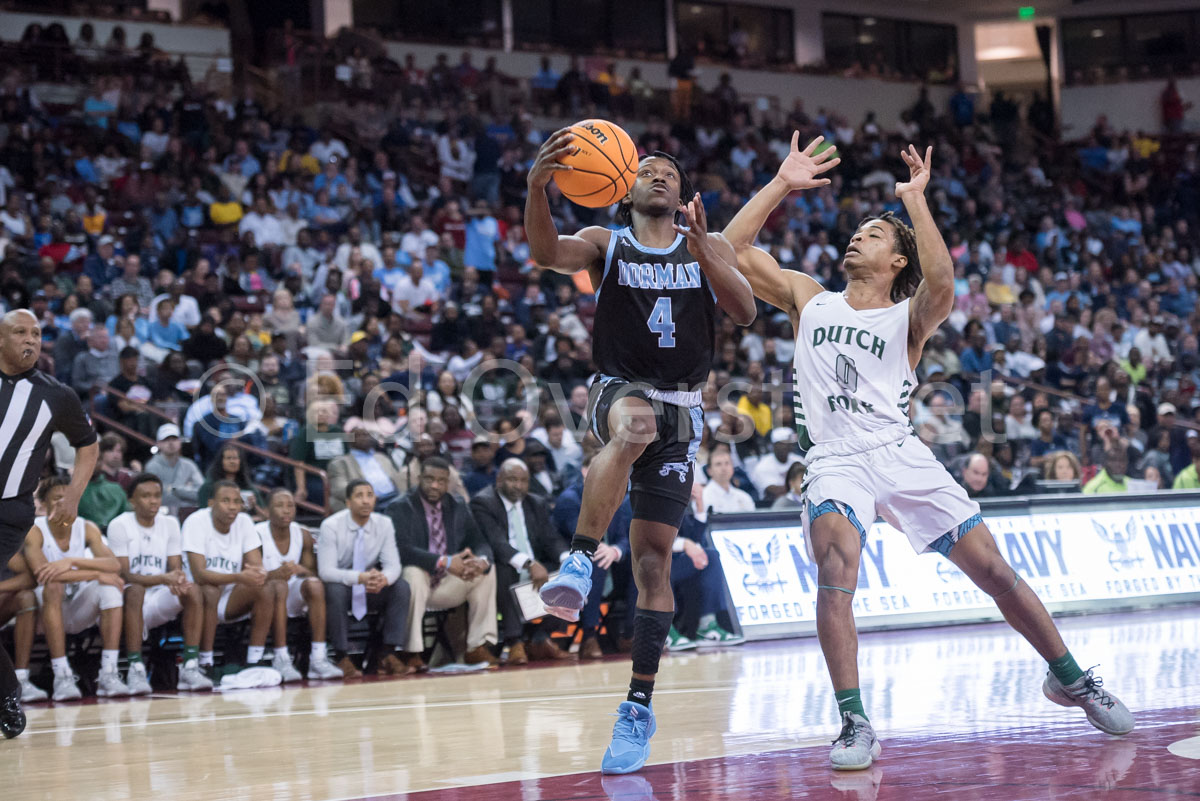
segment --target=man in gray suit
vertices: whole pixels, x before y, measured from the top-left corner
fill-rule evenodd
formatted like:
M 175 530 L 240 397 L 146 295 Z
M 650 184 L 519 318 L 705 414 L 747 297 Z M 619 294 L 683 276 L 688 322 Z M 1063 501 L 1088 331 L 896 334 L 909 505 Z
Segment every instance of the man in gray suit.
M 401 566 L 392 521 L 387 516 L 375 513 L 376 496 L 370 484 L 364 480 L 349 482 L 345 493 L 346 509 L 330 516 L 322 522 L 317 547 L 318 575 L 324 583 L 328 616 L 327 636 L 346 678 L 360 677 L 362 673 L 348 657 L 348 614 L 360 621 L 369 611 L 381 611 L 384 645 L 392 651 L 381 661 L 381 672 L 393 675 L 407 675 L 413 672 L 394 652 L 403 646 L 407 637 L 411 598 L 410 586 L 401 578 Z

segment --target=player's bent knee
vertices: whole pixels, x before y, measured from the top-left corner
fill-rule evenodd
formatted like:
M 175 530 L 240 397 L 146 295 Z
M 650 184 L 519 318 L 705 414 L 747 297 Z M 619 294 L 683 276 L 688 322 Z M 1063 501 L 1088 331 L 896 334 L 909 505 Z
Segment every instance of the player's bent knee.
M 206 606 L 210 606 L 214 608 L 218 605 L 221 595 L 221 587 L 214 585 L 204 585 L 202 589 L 203 600 Z
M 42 593 L 42 598 L 43 604 L 50 602 L 60 603 L 64 597 L 65 593 L 65 585 L 59 582 L 49 582 L 43 586 Z
M 139 584 L 129 583 L 125 589 L 125 596 L 127 605 L 132 605 L 135 603 L 140 603 L 144 598 L 146 590 L 145 586 Z
M 303 597 L 310 600 L 319 599 L 324 601 L 325 593 L 324 585 L 318 578 L 310 577 L 303 580 L 301 584 L 301 592 Z
M 17 593 L 16 598 L 18 611 L 17 614 L 23 614 L 37 610 L 37 601 L 35 593 L 30 590 L 22 590 Z

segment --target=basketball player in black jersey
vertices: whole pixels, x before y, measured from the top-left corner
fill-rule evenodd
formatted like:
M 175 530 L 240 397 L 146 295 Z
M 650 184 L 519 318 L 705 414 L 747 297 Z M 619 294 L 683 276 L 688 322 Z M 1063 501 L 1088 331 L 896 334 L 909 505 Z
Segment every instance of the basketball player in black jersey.
M 96 435 L 75 391 L 35 368 L 42 348 L 41 329 L 36 315 L 24 309 L 7 312 L 0 320 L 0 492 L 0 564 L 6 563 L 21 548 L 34 520 L 33 492 L 41 475 L 50 438 L 54 431 L 62 431 L 77 452 L 73 477 L 62 500 L 48 511 L 51 524 L 71 526 L 77 515 L 79 499 L 93 473 L 99 450 Z M 25 727 L 25 717 L 20 707 L 20 686 L 7 652 L 0 645 L 0 733 L 9 738 L 17 736 Z
M 673 156 L 657 152 L 639 161 L 635 183 L 620 204 L 621 231 L 592 226 L 569 236 L 558 235 L 544 190 L 555 171 L 572 169 L 559 160 L 576 150 L 570 130 L 561 130 L 544 143 L 529 174 L 524 224 L 535 262 L 566 275 L 586 270 L 596 291 L 597 307 L 593 333 L 593 357 L 598 369 L 589 398 L 589 426 L 605 446 L 593 460 L 585 482 L 580 515 L 568 558 L 557 577 L 542 587 L 541 598 L 552 614 L 576 620 L 591 587 L 592 558 L 632 479 L 630 543 L 638 598 L 633 637 L 633 673 L 627 701 L 620 705 L 612 742 L 602 760 L 603 773 L 631 773 L 644 765 L 656 724 L 649 704 L 660 655 L 673 619 L 674 601 L 670 583 L 672 547 L 690 497 L 694 458 L 701 434 L 700 391 L 712 363 L 717 304 L 739 325 L 749 325 L 757 313 L 750 286 L 737 270 L 735 252 L 722 235 L 709 233 L 703 207 Z

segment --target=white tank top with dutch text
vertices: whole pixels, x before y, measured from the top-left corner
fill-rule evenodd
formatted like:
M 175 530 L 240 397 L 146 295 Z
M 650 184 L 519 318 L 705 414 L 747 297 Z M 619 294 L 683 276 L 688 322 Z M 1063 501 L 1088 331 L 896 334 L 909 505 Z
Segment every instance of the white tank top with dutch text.
M 916 390 L 917 378 L 909 364 L 908 338 L 909 326 L 909 303 L 908 299 L 887 308 L 856 310 L 847 303 L 844 294 L 825 291 L 810 300 L 801 312 L 794 361 L 794 405 L 797 426 L 805 430 L 813 445 L 808 458 L 862 452 L 900 439 L 912 432 L 908 414 L 911 393 Z

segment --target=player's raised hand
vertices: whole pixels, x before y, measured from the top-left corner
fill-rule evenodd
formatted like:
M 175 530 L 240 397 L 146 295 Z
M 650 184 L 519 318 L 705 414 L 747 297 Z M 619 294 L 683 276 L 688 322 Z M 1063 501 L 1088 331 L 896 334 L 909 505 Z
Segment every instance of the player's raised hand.
M 556 132 L 542 145 L 530 170 L 527 177 L 528 186 L 535 189 L 545 187 L 555 171 L 569 170 L 573 167 L 561 163 L 561 159 L 579 150 L 573 141 L 575 136 L 567 127 Z
M 840 160 L 835 147 L 830 147 L 819 153 L 815 152 L 823 141 L 823 137 L 818 136 L 802 151 L 798 148 L 799 132 L 795 131 L 792 137 L 789 154 L 780 166 L 776 176 L 783 180 L 793 190 L 800 190 L 824 186 L 831 183 L 830 179 L 817 177 L 839 164 Z
M 686 237 L 690 253 L 696 254 L 708 246 L 706 213 L 699 193 L 695 193 L 693 199 L 686 204 L 681 204 L 677 210 L 684 215 L 686 226 L 682 226 L 676 223 L 673 227 L 679 233 Z
M 897 197 L 903 199 L 905 195 L 913 193 L 918 194 L 923 194 L 931 176 L 931 164 L 932 146 L 928 146 L 923 160 L 914 145 L 910 144 L 907 151 L 901 151 L 901 157 L 910 170 L 910 179 L 906 182 L 898 182 L 895 187 L 895 193 Z

